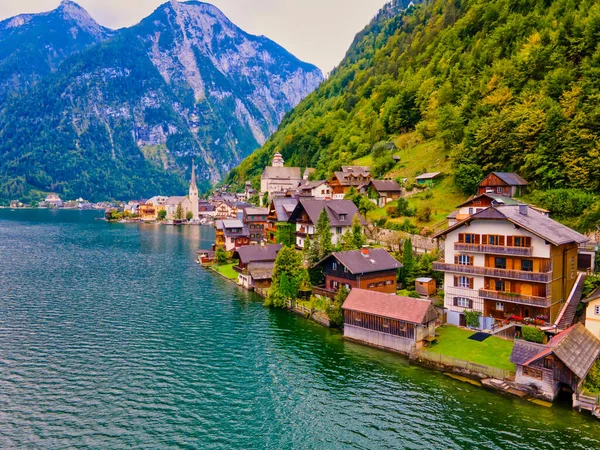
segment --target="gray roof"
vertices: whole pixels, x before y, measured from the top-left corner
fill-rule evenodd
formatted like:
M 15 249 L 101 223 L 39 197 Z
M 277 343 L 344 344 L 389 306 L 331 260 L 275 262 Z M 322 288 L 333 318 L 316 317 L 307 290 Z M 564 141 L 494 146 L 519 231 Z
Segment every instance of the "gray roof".
M 272 203 L 277 217 L 277 221 L 282 222 L 287 222 L 295 208 L 298 203 L 298 199 L 289 197 L 282 197 L 280 198 L 273 198 Z
M 528 182 L 522 178 L 522 177 L 515 173 L 499 172 L 491 172 L 507 184 L 511 186 L 524 186 L 528 185 Z
M 223 226 L 225 228 L 241 228 L 244 226 L 242 222 L 239 220 L 231 219 L 233 220 L 222 220 Z
M 185 196 L 174 196 L 168 198 L 166 204 L 170 206 L 176 206 L 184 202 L 188 198 Z
M 588 372 L 600 355 L 600 340 L 596 337 L 580 323 L 579 323 L 556 336 L 550 341 L 550 345 L 554 354 L 574 373 L 581 379 L 585 378 Z
M 316 180 L 318 181 L 307 182 L 307 183 L 300 186 L 300 189 L 303 190 L 311 190 L 320 186 L 328 182 L 325 180 Z
M 274 260 L 269 262 L 253 262 L 248 265 L 248 271 L 251 276 L 254 280 L 268 280 L 272 279 L 272 276 L 274 268 Z
M 475 220 L 507 220 L 521 228 L 557 246 L 570 243 L 584 243 L 590 241 L 587 237 L 553 220 L 547 216 L 526 205 L 498 205 L 481 211 L 435 235 L 434 238 L 440 237 Z M 522 214 L 521 209 L 526 209 L 526 214 Z
M 358 174 L 356 173 L 366 174 L 370 174 L 370 167 L 366 166 L 342 166 L 341 168 L 343 173 L 353 173 Z
M 419 180 L 433 179 L 441 175 L 441 172 L 434 172 L 432 173 L 425 173 L 416 177 L 416 178 L 414 179 Z
M 434 279 L 427 277 L 419 277 L 421 278 L 416 278 L 415 282 L 428 283 Z
M 487 197 L 492 201 L 499 205 L 517 205 L 521 203 L 517 200 L 511 197 L 497 195 L 489 193 L 485 193 L 471 197 L 469 200 L 458 206 L 459 208 L 466 206 L 472 202 L 479 199 L 483 197 Z
M 306 212 L 311 222 L 316 225 L 322 210 L 325 209 L 329 217 L 331 226 L 350 226 L 354 218 L 357 214 L 363 226 L 367 224 L 361 215 L 356 206 L 351 200 L 326 200 L 304 199 L 300 199 L 299 202 L 289 220 L 293 222 L 296 218 L 300 216 L 302 209 Z M 341 220 L 342 215 L 346 216 L 345 220 Z
M 454 211 L 450 213 L 447 217 L 449 219 L 456 219 L 456 218 L 458 215 L 459 211 Z
M 375 190 L 379 192 L 401 192 L 402 190 L 400 186 L 396 181 L 390 180 L 372 180 L 371 183 Z
M 268 215 L 269 210 L 267 209 L 269 208 L 255 208 L 247 207 L 249 208 L 245 208 L 245 214 L 248 215 Z
M 375 249 L 369 249 L 368 254 L 364 253 L 360 250 L 341 252 L 334 252 L 330 256 L 325 258 L 322 262 L 332 257 L 336 259 L 354 275 L 368 273 L 398 269 L 403 266 L 384 249 L 377 248 Z
M 286 180 L 299 181 L 303 179 L 301 173 L 301 169 L 297 167 L 277 167 L 267 166 L 264 171 L 262 177 L 264 179 L 271 179 Z
M 275 261 L 277 254 L 282 247 L 282 244 L 271 244 L 263 247 L 258 245 L 248 246 L 238 248 L 235 253 L 242 264 L 248 264 L 252 262 L 271 262 Z
M 530 360 L 540 353 L 545 351 L 547 347 L 543 344 L 535 343 L 523 340 L 516 340 L 510 357 L 510 361 L 517 365 L 523 365 Z

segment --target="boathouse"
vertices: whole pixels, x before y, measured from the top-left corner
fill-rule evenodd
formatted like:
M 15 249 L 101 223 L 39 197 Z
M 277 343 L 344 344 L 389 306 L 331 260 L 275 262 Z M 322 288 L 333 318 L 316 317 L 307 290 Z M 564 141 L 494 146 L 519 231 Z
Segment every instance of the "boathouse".
M 407 354 L 411 354 L 417 349 L 423 346 L 424 342 L 435 336 L 435 326 L 438 313 L 430 300 L 412 298 L 361 289 L 352 289 L 343 305 L 344 319 L 344 337 L 379 347 Z

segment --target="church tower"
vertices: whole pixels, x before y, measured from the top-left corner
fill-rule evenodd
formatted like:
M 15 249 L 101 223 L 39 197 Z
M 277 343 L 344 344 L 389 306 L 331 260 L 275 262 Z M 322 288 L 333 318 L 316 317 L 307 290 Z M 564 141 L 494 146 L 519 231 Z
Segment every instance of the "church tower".
M 272 164 L 272 167 L 284 167 L 284 160 L 281 154 L 280 153 L 276 153 L 274 156 Z
M 196 182 L 194 160 L 192 160 L 192 174 L 190 186 L 189 191 L 189 198 L 192 205 L 191 210 L 193 214 L 193 219 L 199 219 L 199 195 L 198 188 Z

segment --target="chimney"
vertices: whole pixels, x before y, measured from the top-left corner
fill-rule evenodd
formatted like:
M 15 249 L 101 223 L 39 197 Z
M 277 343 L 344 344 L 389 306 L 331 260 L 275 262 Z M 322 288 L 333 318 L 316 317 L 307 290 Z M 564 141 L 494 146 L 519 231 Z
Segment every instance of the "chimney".
M 368 246 L 363 246 L 361 250 L 361 253 L 364 255 L 362 256 L 368 257 L 370 254 L 370 250 Z
M 520 204 L 519 207 L 519 213 L 526 216 L 528 215 L 528 205 L 526 204 Z

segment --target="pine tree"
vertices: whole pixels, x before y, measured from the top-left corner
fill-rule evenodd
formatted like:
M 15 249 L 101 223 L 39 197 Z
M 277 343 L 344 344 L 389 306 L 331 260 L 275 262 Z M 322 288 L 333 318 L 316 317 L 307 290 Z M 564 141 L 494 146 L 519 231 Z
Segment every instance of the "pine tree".
M 353 242 L 355 249 L 359 249 L 363 247 L 366 243 L 366 239 L 363 232 L 363 228 L 359 218 L 358 214 L 354 216 L 352 224 L 352 232 Z
M 402 261 L 403 267 L 401 270 L 401 280 L 405 289 L 414 283 L 414 279 L 415 263 L 413 253 L 412 240 L 407 238 L 404 242 L 403 248 Z

